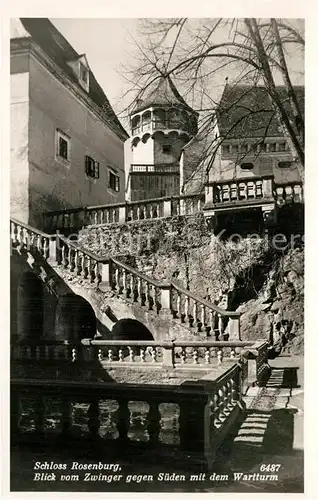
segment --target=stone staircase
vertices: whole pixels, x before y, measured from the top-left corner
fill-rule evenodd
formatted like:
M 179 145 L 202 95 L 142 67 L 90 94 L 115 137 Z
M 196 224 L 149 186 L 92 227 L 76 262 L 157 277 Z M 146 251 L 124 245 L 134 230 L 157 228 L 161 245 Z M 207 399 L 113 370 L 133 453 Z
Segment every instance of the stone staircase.
M 100 257 L 59 234 L 50 235 L 11 218 L 11 239 L 12 249 L 25 256 L 32 268 L 37 266 L 39 275 L 44 283 L 52 287 L 59 287 L 61 282 L 67 283 L 71 290 L 87 299 L 91 304 L 99 320 L 110 330 L 116 318 L 134 316 L 146 325 L 153 332 L 156 339 L 171 338 L 188 338 L 196 335 L 201 338 L 212 337 L 211 340 L 240 340 L 240 313 L 233 311 L 226 311 L 172 282 L 158 281 L 113 257 Z

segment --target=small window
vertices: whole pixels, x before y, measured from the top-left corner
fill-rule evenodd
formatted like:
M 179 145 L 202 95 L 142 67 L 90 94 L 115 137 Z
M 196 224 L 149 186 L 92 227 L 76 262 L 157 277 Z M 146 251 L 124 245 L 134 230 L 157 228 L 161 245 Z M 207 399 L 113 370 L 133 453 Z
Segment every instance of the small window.
M 243 163 L 240 165 L 241 169 L 245 170 L 249 170 L 253 169 L 254 165 L 253 163 Z
M 292 162 L 288 161 L 281 161 L 283 162 L 279 162 L 278 165 L 279 168 L 288 168 L 292 167 Z
M 88 84 L 88 70 L 81 62 L 80 64 L 80 79 L 86 84 Z
M 99 178 L 99 162 L 96 161 L 92 158 L 88 156 L 86 156 L 85 159 L 85 172 L 87 176 L 92 178 L 97 179 Z
M 170 154 L 171 152 L 171 145 L 169 144 L 163 144 L 162 147 L 162 152 L 165 154 Z
M 232 145 L 232 154 L 237 154 L 239 150 L 238 145 Z
M 276 152 L 276 143 L 269 143 L 269 152 Z
M 263 141 L 260 145 L 260 152 L 266 152 L 267 148 L 267 144 L 264 142 Z
M 248 145 L 246 144 L 241 144 L 240 147 L 240 152 L 243 153 L 247 153 L 248 151 Z
M 112 189 L 113 191 L 118 192 L 120 191 L 120 179 L 118 175 L 111 171 L 109 171 L 108 186 L 108 188 Z
M 278 151 L 280 151 L 281 152 L 286 150 L 286 143 L 284 142 L 280 143 L 278 143 Z
M 70 161 L 70 137 L 69 137 L 61 131 L 57 129 L 56 134 L 56 157 L 68 162 Z
M 225 154 L 229 154 L 230 152 L 230 146 L 228 145 L 222 145 L 222 153 Z

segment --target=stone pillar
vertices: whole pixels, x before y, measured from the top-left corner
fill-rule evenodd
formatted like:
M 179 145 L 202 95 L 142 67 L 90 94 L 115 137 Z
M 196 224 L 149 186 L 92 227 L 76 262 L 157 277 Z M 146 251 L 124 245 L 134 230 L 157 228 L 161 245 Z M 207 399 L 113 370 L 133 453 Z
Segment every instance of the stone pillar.
M 172 204 L 171 199 L 167 200 L 164 200 L 163 205 L 163 216 L 166 217 L 171 217 L 172 213 Z
M 214 184 L 207 184 L 205 187 L 205 203 L 212 203 L 214 202 L 214 198 L 213 194 L 214 190 Z
M 119 222 L 126 222 L 127 218 L 127 204 L 123 205 L 125 206 L 120 206 L 119 209 Z
M 206 415 L 207 397 L 203 395 L 200 399 L 195 397 L 195 392 L 193 391 L 192 397 L 184 400 L 179 403 L 180 409 L 179 425 L 180 441 L 180 448 L 186 453 L 191 455 L 201 461 L 206 461 L 206 452 L 209 448 L 209 443 L 207 443 Z M 196 384 L 195 391 L 203 389 Z
M 49 242 L 49 256 L 48 261 L 52 263 L 53 264 L 57 262 L 57 243 L 58 241 L 57 236 L 53 235 L 55 236 L 51 236 Z
M 173 342 L 165 342 L 162 344 L 163 354 L 163 366 L 167 368 L 167 367 L 174 368 L 174 346 Z
M 170 311 L 171 305 L 171 284 L 169 283 L 165 283 L 167 284 L 163 284 L 160 286 L 161 294 L 161 310 Z
M 101 281 L 99 285 L 99 289 L 102 291 L 108 291 L 111 289 L 112 267 L 112 263 L 111 259 L 106 259 L 101 262 L 100 267 L 101 265 Z
M 269 177 L 271 178 L 264 178 L 262 182 L 263 182 L 262 189 L 264 198 L 273 198 L 273 177 Z
M 228 327 L 229 335 L 229 339 L 230 341 L 235 340 L 241 340 L 240 333 L 240 317 L 230 317 L 229 320 Z

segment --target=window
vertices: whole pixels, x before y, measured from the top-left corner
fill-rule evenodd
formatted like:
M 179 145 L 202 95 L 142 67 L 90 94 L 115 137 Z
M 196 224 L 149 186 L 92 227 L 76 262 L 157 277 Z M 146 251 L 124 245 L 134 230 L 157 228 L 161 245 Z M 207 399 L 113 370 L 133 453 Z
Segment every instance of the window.
M 163 144 L 162 147 L 162 152 L 165 154 L 170 154 L 171 152 L 171 145 L 169 144 Z
M 288 161 L 282 161 L 278 163 L 278 167 L 281 168 L 290 168 L 292 166 L 292 162 Z
M 109 170 L 108 184 L 108 188 L 112 189 L 113 191 L 118 192 L 120 191 L 120 179 L 118 175 L 116 175 L 113 171 Z
M 223 145 L 222 148 L 222 153 L 225 154 L 229 154 L 230 152 L 230 146 L 228 145 Z
M 232 145 L 232 154 L 237 154 L 239 149 L 238 150 L 238 145 Z
M 88 70 L 81 62 L 80 64 L 80 79 L 86 84 L 88 84 Z
M 269 152 L 276 152 L 276 143 L 269 143 Z
M 61 131 L 57 129 L 56 134 L 56 157 L 63 160 L 64 161 L 69 162 L 70 160 L 70 137 L 69 137 Z
M 284 142 L 280 143 L 278 143 L 278 151 L 280 151 L 281 152 L 286 150 L 286 143 Z
M 240 165 L 241 169 L 245 170 L 249 170 L 253 169 L 254 165 L 253 163 L 243 163 Z
M 85 171 L 86 175 L 92 178 L 97 179 L 99 178 L 99 162 L 96 161 L 92 158 L 88 156 L 86 156 L 85 159 Z
M 241 153 L 247 153 L 248 151 L 248 145 L 246 144 L 242 144 L 241 143 L 240 148 Z

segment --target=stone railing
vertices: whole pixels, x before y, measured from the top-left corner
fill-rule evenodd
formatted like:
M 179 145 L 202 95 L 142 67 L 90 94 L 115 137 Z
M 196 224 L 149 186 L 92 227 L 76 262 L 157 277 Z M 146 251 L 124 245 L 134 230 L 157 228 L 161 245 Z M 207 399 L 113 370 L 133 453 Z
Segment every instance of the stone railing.
M 204 194 L 187 195 L 157 198 L 138 201 L 118 203 L 114 204 L 69 209 L 44 213 L 45 225 L 48 231 L 54 232 L 57 230 L 70 232 L 76 231 L 85 226 L 110 223 L 120 223 L 165 217 L 170 217 L 180 215 L 191 215 L 202 211 L 204 200 Z
M 41 251 L 43 256 L 50 261 L 51 265 L 59 265 L 73 274 L 99 287 L 102 291 L 114 290 L 118 295 L 137 303 L 141 306 L 159 313 L 169 312 L 175 318 L 191 327 L 195 328 L 198 332 L 203 331 L 208 335 L 214 335 L 216 340 L 240 340 L 240 313 L 233 311 L 226 311 L 171 282 L 159 282 L 114 258 L 100 257 L 67 238 L 59 234 L 53 235 L 42 233 L 16 221 L 12 221 L 11 241 L 13 247 L 17 247 L 19 251 L 32 247 L 33 241 L 37 250 L 38 241 L 42 241 L 44 246 Z
M 252 177 L 240 178 L 233 180 L 227 180 L 216 182 L 211 182 L 207 184 L 206 201 L 214 204 L 233 203 L 233 202 L 238 203 L 254 200 L 269 199 L 273 199 L 273 176 L 265 176 L 261 177 Z
M 45 340 L 34 342 L 26 342 L 11 344 L 11 361 L 36 362 L 61 361 L 68 362 L 81 361 L 94 362 L 98 361 L 104 367 L 118 367 L 184 369 L 204 369 L 221 364 L 224 360 L 238 360 L 247 352 L 255 352 L 259 344 L 252 341 L 220 341 L 216 342 L 206 341 L 128 341 L 83 339 L 80 344 L 67 341 L 53 341 Z M 258 359 L 257 355 L 252 358 L 257 360 L 258 366 L 255 376 L 262 377 L 263 364 L 267 362 L 262 351 Z
M 274 199 L 278 205 L 282 205 L 288 203 L 304 203 L 303 188 L 302 183 L 298 182 L 289 182 L 282 184 L 275 183 L 274 190 Z
M 218 375 L 210 373 L 192 380 L 186 379 L 173 384 L 119 383 L 112 381 L 96 382 L 84 380 L 54 380 L 27 378 L 11 378 L 11 434 L 13 443 L 40 441 L 44 445 L 51 437 L 55 442 L 59 434 L 63 440 L 72 436 L 75 415 L 72 409 L 74 403 L 83 403 L 87 405 L 87 422 L 81 420 L 82 436 L 74 441 L 82 448 L 85 437 L 85 429 L 91 447 L 93 439 L 103 440 L 111 446 L 112 441 L 118 448 L 118 442 L 123 446 L 127 445 L 145 448 L 159 457 L 161 452 L 172 446 L 188 460 L 194 459 L 209 469 L 215 460 L 217 450 L 244 408 L 241 390 L 241 369 L 238 363 L 228 363 Z M 143 421 L 136 440 L 133 430 L 132 403 L 137 402 L 146 405 Z M 48 431 L 47 422 L 47 407 L 55 401 L 56 422 L 55 431 Z M 174 429 L 174 420 L 165 418 L 167 403 L 176 407 L 177 423 Z M 176 437 L 172 444 L 164 440 L 167 425 L 172 426 L 171 431 Z M 115 438 L 110 431 L 105 438 L 100 435 L 101 424 L 111 429 L 115 428 Z M 108 414 L 108 418 L 103 420 L 106 404 L 118 407 Z M 34 431 L 29 433 L 26 427 L 29 412 L 31 416 Z M 24 427 L 20 424 L 23 413 Z
M 51 252 L 50 251 L 52 246 L 55 246 L 55 236 L 50 235 L 45 233 L 30 226 L 15 219 L 10 218 L 10 235 L 11 247 L 17 250 L 20 254 L 22 250 L 23 250 L 36 252 L 46 259 L 49 258 Z
M 187 324 L 190 328 L 195 327 L 199 332 L 204 331 L 209 335 L 214 335 L 217 340 L 222 340 L 226 334 L 225 341 L 229 338 L 234 339 L 240 339 L 240 312 L 227 311 L 218 307 L 212 303 L 199 297 L 188 290 L 182 288 L 176 284 L 172 282 L 171 289 L 170 306 L 174 317 L 179 318 L 181 322 Z

